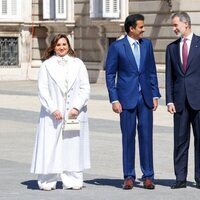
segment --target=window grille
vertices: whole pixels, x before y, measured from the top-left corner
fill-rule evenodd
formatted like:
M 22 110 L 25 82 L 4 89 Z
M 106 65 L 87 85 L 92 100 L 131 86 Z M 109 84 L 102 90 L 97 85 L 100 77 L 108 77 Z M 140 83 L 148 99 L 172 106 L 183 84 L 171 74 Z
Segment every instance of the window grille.
M 18 52 L 18 38 L 16 37 L 0 37 L 0 68 L 6 68 L 19 67 Z

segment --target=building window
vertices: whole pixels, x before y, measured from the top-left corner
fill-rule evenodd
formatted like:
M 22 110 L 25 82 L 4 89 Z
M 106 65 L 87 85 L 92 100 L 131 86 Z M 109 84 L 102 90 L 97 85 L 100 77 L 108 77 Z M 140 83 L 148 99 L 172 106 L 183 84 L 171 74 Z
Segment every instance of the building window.
M 118 39 L 116 38 L 108 38 L 108 44 L 110 47 L 111 43 L 112 43 L 116 41 Z
M 21 18 L 21 0 L 0 0 L 0 19 L 15 19 L 13 20 L 20 18 Z
M 117 38 L 112 37 L 108 37 L 110 38 L 107 38 L 107 49 L 109 48 L 112 43 L 116 41 Z M 106 68 L 105 63 L 104 61 L 103 69 L 105 70 Z M 106 50 L 106 52 L 105 59 L 107 56 L 108 51 Z
M 68 0 L 43 0 L 43 19 L 53 20 L 58 19 L 67 19 L 67 6 Z
M 119 0 L 90 0 L 90 17 L 93 18 L 120 18 L 120 7 L 121 1 Z
M 66 0 L 56 0 L 56 18 L 66 19 Z
M 0 37 L 0 67 L 2 68 L 19 67 L 18 52 L 18 38 L 16 37 Z

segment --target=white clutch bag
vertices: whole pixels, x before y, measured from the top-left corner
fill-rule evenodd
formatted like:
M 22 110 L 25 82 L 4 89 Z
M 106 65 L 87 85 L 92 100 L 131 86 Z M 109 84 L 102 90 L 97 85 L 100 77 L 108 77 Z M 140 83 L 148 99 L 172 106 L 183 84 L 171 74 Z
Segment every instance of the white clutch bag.
M 76 119 L 69 119 L 64 122 L 63 131 L 80 131 L 80 124 L 78 120 Z

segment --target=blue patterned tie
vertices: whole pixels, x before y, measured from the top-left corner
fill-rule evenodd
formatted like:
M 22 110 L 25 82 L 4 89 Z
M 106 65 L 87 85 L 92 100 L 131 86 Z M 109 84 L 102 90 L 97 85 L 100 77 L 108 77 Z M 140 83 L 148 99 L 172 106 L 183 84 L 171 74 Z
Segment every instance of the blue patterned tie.
M 140 64 L 140 50 L 138 41 L 136 41 L 133 43 L 134 47 L 133 49 L 134 53 L 133 51 L 134 55 L 134 56 L 139 70 Z

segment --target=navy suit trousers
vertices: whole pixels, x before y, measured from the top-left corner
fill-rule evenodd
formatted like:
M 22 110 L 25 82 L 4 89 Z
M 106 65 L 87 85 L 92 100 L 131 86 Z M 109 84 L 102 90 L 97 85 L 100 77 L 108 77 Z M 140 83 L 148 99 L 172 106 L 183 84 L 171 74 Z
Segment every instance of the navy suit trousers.
M 200 111 L 198 110 L 193 110 L 190 106 L 187 100 L 186 99 L 185 108 L 180 112 L 176 112 L 174 116 L 174 168 L 177 182 L 178 181 L 186 181 L 187 179 L 188 167 L 188 158 L 190 139 L 190 125 L 192 125 L 194 137 L 194 148 L 195 168 L 195 172 L 194 170 L 195 177 L 195 181 L 200 182 Z

